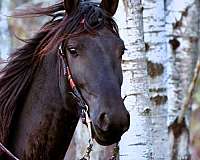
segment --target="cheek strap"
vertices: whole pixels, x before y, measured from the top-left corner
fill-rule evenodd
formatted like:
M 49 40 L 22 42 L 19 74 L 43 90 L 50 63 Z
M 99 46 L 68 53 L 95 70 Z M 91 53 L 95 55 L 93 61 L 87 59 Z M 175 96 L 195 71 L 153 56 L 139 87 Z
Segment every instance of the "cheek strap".
M 67 77 L 67 79 L 69 83 L 72 90 L 72 94 L 80 108 L 81 112 L 80 118 L 81 116 L 82 122 L 84 125 L 85 123 L 87 127 L 89 132 L 89 136 L 88 145 L 85 152 L 84 156 L 79 160 L 89 160 L 90 158 L 90 154 L 92 150 L 93 144 L 92 126 L 92 122 L 89 115 L 89 107 L 84 99 L 81 94 L 79 89 L 77 87 L 72 77 L 69 66 L 67 62 L 67 58 L 62 49 L 62 46 L 60 46 L 59 49 L 59 54 L 64 63 L 63 70 L 64 68 L 64 77 Z

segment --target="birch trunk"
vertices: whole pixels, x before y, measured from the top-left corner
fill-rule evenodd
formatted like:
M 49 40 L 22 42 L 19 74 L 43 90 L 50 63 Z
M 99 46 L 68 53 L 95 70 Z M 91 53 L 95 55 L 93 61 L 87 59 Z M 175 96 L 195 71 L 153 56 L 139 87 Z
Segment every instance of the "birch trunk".
M 167 84 L 166 86 L 167 78 L 167 58 L 166 41 L 165 18 L 164 1 L 160 0 L 154 1 L 156 0 L 143 0 L 143 6 L 144 8 L 143 15 L 144 33 L 145 49 L 147 56 L 147 69 L 148 73 L 149 91 L 150 99 L 152 107 L 152 143 L 153 141 L 152 147 L 153 153 L 152 155 L 154 160 L 168 160 L 169 158 L 168 130 L 167 123 L 167 102 L 168 98 L 167 93 Z
M 123 95 L 129 96 L 125 99 L 125 104 L 130 113 L 131 118 L 130 127 L 128 131 L 122 138 L 120 145 L 120 160 L 148 160 L 152 159 L 152 134 L 151 111 L 151 107 L 149 101 L 148 91 L 147 74 L 147 67 L 146 63 L 145 50 L 143 31 L 143 26 L 142 9 L 141 0 L 135 0 L 133 1 L 124 1 L 125 6 L 120 2 L 119 11 L 117 17 L 121 17 L 117 19 L 119 25 L 120 33 L 123 39 L 128 50 L 125 54 L 123 58 L 123 64 L 124 82 L 122 88 Z M 127 15 L 125 14 L 125 10 L 127 11 Z
M 168 108 L 168 123 L 169 131 L 170 153 L 170 159 L 175 160 L 190 160 L 189 143 L 189 110 L 187 110 L 187 114 L 184 114 L 183 120 L 180 124 L 176 121 L 180 113 L 181 108 L 183 105 L 183 100 L 186 95 L 186 92 L 190 83 L 198 53 L 198 25 L 199 17 L 198 12 L 199 0 L 181 0 L 183 1 L 175 0 L 166 0 L 166 17 L 167 39 L 168 44 L 167 46 L 169 58 L 168 71 L 169 71 L 168 92 L 169 97 Z

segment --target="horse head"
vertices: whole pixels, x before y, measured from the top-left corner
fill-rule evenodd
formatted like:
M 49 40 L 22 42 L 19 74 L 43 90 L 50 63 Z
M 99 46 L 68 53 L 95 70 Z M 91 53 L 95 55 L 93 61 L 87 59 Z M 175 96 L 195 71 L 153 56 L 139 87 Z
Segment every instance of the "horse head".
M 72 28 L 77 28 L 72 31 L 63 42 L 62 47 L 74 81 L 78 87 L 84 99 L 89 107 L 89 112 L 92 122 L 92 129 L 93 135 L 97 142 L 102 145 L 109 145 L 119 141 L 123 133 L 128 130 L 130 121 L 130 116 L 124 105 L 123 100 L 121 97 L 121 87 L 123 79 L 121 64 L 125 48 L 123 40 L 119 36 L 116 24 L 112 18 L 116 11 L 118 4 L 118 0 L 102 0 L 101 5 L 83 2 L 82 4 L 79 0 L 65 0 L 64 4 L 68 20 L 73 24 Z M 79 19 L 78 23 L 73 23 L 74 19 Z

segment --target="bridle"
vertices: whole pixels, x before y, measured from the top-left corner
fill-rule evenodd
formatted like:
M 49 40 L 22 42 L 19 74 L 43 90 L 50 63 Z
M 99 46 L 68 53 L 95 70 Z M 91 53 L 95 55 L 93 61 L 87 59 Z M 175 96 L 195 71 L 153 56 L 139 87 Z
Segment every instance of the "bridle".
M 76 101 L 76 102 L 80 108 L 81 112 L 80 116 L 82 120 L 82 123 L 86 125 L 88 129 L 89 133 L 89 136 L 88 145 L 86 149 L 85 153 L 81 159 L 79 160 L 89 160 L 90 158 L 90 154 L 92 150 L 93 144 L 92 126 L 92 122 L 89 115 L 89 107 L 84 99 L 81 94 L 80 91 L 76 85 L 72 77 L 71 71 L 70 70 L 65 52 L 64 50 L 63 52 L 63 43 L 61 43 L 61 44 L 59 47 L 59 55 L 61 58 L 63 62 L 64 77 L 67 77 L 67 80 L 70 85 L 72 92 L 70 92 Z M 117 143 L 113 150 L 113 154 L 112 157 L 108 160 L 116 160 L 118 156 L 119 152 L 119 148 L 118 143 Z

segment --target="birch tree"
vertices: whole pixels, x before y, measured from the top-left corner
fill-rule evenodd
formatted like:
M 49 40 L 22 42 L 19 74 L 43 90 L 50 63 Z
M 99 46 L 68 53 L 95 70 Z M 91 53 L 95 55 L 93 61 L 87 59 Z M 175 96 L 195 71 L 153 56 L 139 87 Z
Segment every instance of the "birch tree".
M 168 67 L 169 74 L 168 93 L 169 97 L 168 108 L 168 123 L 169 129 L 170 153 L 170 159 L 175 160 L 186 160 L 190 159 L 189 146 L 189 110 L 187 110 L 186 114 L 182 114 L 181 120 L 178 120 L 183 105 L 184 99 L 186 96 L 187 90 L 190 83 L 198 53 L 198 42 L 199 36 L 198 31 L 199 13 L 198 15 L 199 5 L 199 0 L 184 0 L 180 1 L 176 0 L 166 0 L 166 22 L 167 38 L 168 46 L 167 44 L 169 62 Z
M 123 136 L 120 145 L 120 160 L 135 160 L 133 159 L 141 160 L 152 159 L 152 138 L 151 107 L 148 93 L 147 72 L 147 65 L 146 60 L 144 38 L 143 24 L 142 9 L 143 11 L 141 0 L 135 0 L 133 1 L 124 1 L 124 4 L 120 3 L 120 11 L 116 17 L 121 17 L 117 21 L 119 25 L 120 34 L 125 42 L 126 48 L 128 49 L 123 58 L 123 64 L 124 82 L 122 88 L 122 92 L 125 97 L 126 94 L 125 104 L 130 113 L 131 118 L 130 127 L 129 131 Z M 125 9 L 127 14 L 124 13 Z
M 38 30 L 41 25 L 47 20 L 43 18 L 39 18 L 25 19 L 16 19 L 7 17 L 11 15 L 12 11 L 17 8 L 20 7 L 25 4 L 27 5 L 27 1 L 25 0 L 19 0 L 15 1 L 7 0 L 1 0 L 0 3 L 0 59 L 2 59 L 6 60 L 8 57 L 11 51 L 23 44 L 23 43 L 16 39 L 15 34 L 21 38 L 30 38 L 34 33 L 34 31 Z M 55 3 L 55 0 L 30 0 L 28 3 L 32 4 L 36 4 L 40 2 L 44 3 L 44 5 L 49 5 Z
M 152 155 L 153 159 L 159 160 L 161 159 L 165 160 L 169 159 L 168 137 L 167 116 L 167 102 L 168 98 L 167 93 L 167 62 L 166 38 L 165 21 L 165 16 L 164 1 L 160 0 L 143 0 L 142 4 L 144 9 L 143 12 L 144 35 L 145 47 L 147 62 L 148 79 L 149 87 L 149 94 L 152 107 L 152 148 L 153 152 Z

